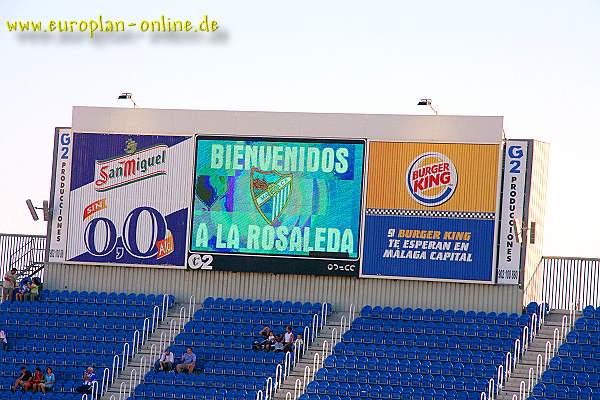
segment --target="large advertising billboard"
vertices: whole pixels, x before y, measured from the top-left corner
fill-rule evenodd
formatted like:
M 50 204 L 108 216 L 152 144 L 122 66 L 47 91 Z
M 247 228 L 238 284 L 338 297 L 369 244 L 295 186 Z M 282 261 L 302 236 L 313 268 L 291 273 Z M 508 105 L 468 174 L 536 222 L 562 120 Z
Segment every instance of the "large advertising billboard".
M 202 135 L 197 137 L 195 174 L 193 188 L 194 197 L 191 229 L 189 266 L 193 268 L 287 273 L 358 275 L 360 250 L 361 214 L 365 140 L 282 139 L 270 137 L 224 137 Z
M 369 142 L 369 161 L 365 224 L 365 237 L 361 275 L 367 277 L 492 282 L 494 278 L 495 246 L 500 145 L 381 142 Z
M 193 136 L 170 136 L 115 134 L 75 133 L 72 137 L 72 155 L 71 164 L 67 261 L 85 264 L 106 264 L 186 267 L 187 232 L 189 207 L 192 198 L 189 189 L 192 176 L 194 143 Z

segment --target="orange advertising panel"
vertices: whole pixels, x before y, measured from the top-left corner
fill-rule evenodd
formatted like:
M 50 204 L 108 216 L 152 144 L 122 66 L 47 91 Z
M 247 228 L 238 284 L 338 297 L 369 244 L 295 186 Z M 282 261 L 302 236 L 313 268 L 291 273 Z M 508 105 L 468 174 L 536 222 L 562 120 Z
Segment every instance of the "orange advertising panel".
M 499 144 L 442 144 L 422 143 L 370 142 L 368 172 L 367 208 L 388 209 L 439 210 L 451 211 L 496 212 L 499 156 Z

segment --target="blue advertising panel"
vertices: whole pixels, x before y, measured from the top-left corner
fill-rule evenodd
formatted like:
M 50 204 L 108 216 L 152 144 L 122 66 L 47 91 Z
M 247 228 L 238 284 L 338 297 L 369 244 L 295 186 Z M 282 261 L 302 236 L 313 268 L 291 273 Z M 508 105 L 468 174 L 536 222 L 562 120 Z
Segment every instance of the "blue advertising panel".
M 390 277 L 397 276 L 419 278 L 489 281 L 492 277 L 493 246 L 494 234 L 494 219 L 475 220 L 456 218 L 442 218 L 378 215 L 369 215 L 365 222 L 365 231 L 369 233 L 368 239 L 369 245 L 365 246 L 364 259 L 370 261 L 363 266 L 363 273 L 368 271 L 369 275 Z
M 336 274 L 357 275 L 360 241 L 362 188 L 365 144 L 362 140 L 341 141 L 267 138 L 198 136 L 196 150 L 196 161 L 190 249 L 192 253 L 207 255 L 211 269 L 246 271 L 267 271 L 279 273 Z

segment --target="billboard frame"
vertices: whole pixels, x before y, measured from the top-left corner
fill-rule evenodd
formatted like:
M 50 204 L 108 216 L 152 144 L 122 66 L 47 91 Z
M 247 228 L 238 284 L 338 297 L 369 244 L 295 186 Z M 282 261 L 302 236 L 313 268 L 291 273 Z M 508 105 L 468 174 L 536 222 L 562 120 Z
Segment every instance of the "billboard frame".
M 462 144 L 475 145 L 498 145 L 498 162 L 496 176 L 496 207 L 494 221 L 494 239 L 492 245 L 492 265 L 490 266 L 491 272 L 490 280 L 475 280 L 453 279 L 400 276 L 378 275 L 369 275 L 363 274 L 362 262 L 359 277 L 359 278 L 374 279 L 401 280 L 433 282 L 458 283 L 464 283 L 492 285 L 496 285 L 498 248 L 499 222 L 499 215 L 501 208 L 501 194 L 503 159 L 504 141 L 497 143 L 472 143 L 450 142 L 416 142 L 418 143 L 433 144 L 437 145 L 442 144 L 458 145 Z M 368 139 L 368 143 L 374 142 L 387 143 L 416 143 L 413 141 L 395 140 Z M 366 186 L 364 190 L 365 197 L 368 190 L 369 180 L 365 178 Z M 363 211 L 363 215 L 366 215 L 366 202 Z M 369 144 L 367 152 L 371 149 Z M 367 168 L 369 163 L 369 159 L 367 159 Z
M 236 134 L 212 133 L 196 133 L 195 142 L 194 166 L 191 181 L 191 189 L 192 193 L 188 223 L 188 241 L 187 264 L 186 268 L 195 269 L 190 266 L 190 260 L 192 256 L 197 255 L 202 256 L 207 255 L 233 259 L 239 257 L 247 257 L 248 260 L 261 259 L 264 264 L 267 259 L 266 264 L 273 264 L 281 260 L 300 260 L 293 263 L 316 261 L 331 262 L 327 265 L 347 264 L 339 267 L 348 267 L 348 264 L 356 264 L 353 270 L 343 269 L 337 274 L 333 272 L 323 272 L 315 273 L 309 270 L 289 272 L 281 272 L 273 267 L 267 266 L 263 268 L 248 269 L 238 268 L 231 266 L 214 268 L 214 266 L 197 268 L 201 270 L 208 270 L 238 272 L 251 272 L 281 274 L 300 275 L 341 276 L 359 277 L 362 266 L 362 255 L 364 235 L 364 214 L 366 197 L 366 175 L 368 171 L 368 138 L 333 138 L 323 137 L 313 138 L 305 136 L 279 136 L 255 134 L 240 135 Z M 289 142 L 359 144 L 363 145 L 363 156 L 360 194 L 359 219 L 357 249 L 357 257 L 345 259 L 326 257 L 319 257 L 264 254 L 226 253 L 214 251 L 193 251 L 191 245 L 192 239 L 195 181 L 197 158 L 197 143 L 201 138 L 221 140 L 253 140 L 269 142 Z

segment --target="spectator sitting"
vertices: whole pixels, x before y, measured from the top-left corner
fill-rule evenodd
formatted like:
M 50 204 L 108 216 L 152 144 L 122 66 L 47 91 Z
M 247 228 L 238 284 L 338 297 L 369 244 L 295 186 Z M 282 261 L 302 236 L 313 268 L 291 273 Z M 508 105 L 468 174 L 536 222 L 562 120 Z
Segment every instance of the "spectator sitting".
M 284 341 L 282 336 L 281 335 L 277 335 L 275 338 L 275 342 L 273 345 L 274 351 L 276 352 L 280 352 L 284 351 Z
M 38 286 L 34 279 L 29 285 L 30 294 L 29 295 L 29 299 L 32 301 L 37 301 L 37 300 L 39 297 L 39 284 Z
M 20 286 L 19 287 L 18 292 L 16 295 L 16 300 L 20 301 L 24 301 L 27 295 L 28 298 L 30 291 L 30 286 L 29 288 L 30 281 L 31 283 L 30 278 L 26 277 L 20 282 Z
M 44 377 L 44 381 L 40 384 L 40 388 L 43 394 L 47 393 L 45 392 L 47 391 L 51 391 L 53 390 L 53 386 L 56 380 L 55 376 L 51 368 L 49 366 L 46 371 L 46 373 Z
M 0 329 L 0 345 L 2 349 L 2 350 L 6 351 L 8 346 L 7 339 L 7 335 L 4 330 Z
M 288 352 L 292 351 L 292 347 L 294 343 L 295 338 L 294 337 L 291 326 L 286 326 L 286 330 L 284 336 L 284 351 Z
M 269 335 L 271 331 L 270 327 L 266 324 L 261 331 L 260 330 L 259 335 L 263 338 L 260 341 L 256 340 L 253 343 L 253 349 L 258 350 L 262 348 L 263 350 L 265 346 L 269 341 Z
M 192 373 L 195 367 L 196 357 L 191 348 L 188 347 L 186 351 L 181 357 L 181 363 L 179 363 L 176 367 L 176 372 L 179 373 L 184 369 L 187 369 L 189 373 Z
M 262 343 L 264 343 L 263 348 L 265 352 L 267 352 L 271 350 L 272 346 L 274 346 L 276 342 L 276 338 L 273 332 L 271 330 L 267 339 L 267 340 Z
M 302 334 L 298 334 L 296 339 L 294 342 L 294 351 L 302 351 L 302 350 L 304 346 L 304 342 L 302 336 Z
M 6 272 L 3 278 L 3 282 L 2 299 L 4 301 L 11 301 L 13 298 L 13 294 L 15 289 L 17 285 L 17 268 L 12 268 L 11 270 Z
M 92 367 L 88 367 L 84 372 L 82 377 L 83 381 L 82 385 L 76 388 L 76 391 L 81 394 L 91 393 L 92 390 L 93 382 L 97 380 L 97 378 Z
M 14 393 L 18 388 L 24 388 L 27 382 L 28 382 L 32 379 L 32 375 L 30 371 L 28 371 L 26 367 L 22 365 L 21 369 L 21 373 L 17 379 L 13 387 L 11 387 L 11 391 Z
M 40 368 L 41 367 L 37 367 L 36 366 L 34 375 L 32 380 L 26 384 L 25 388 L 25 392 L 26 391 L 30 389 L 35 393 L 36 392 L 40 389 L 40 384 L 45 381 L 44 380 L 44 375 Z
M 173 367 L 174 360 L 174 356 L 172 352 L 168 349 L 165 349 L 164 353 L 160 356 L 159 360 L 155 363 L 155 368 L 157 371 L 161 370 L 165 372 L 166 372 L 170 371 Z

